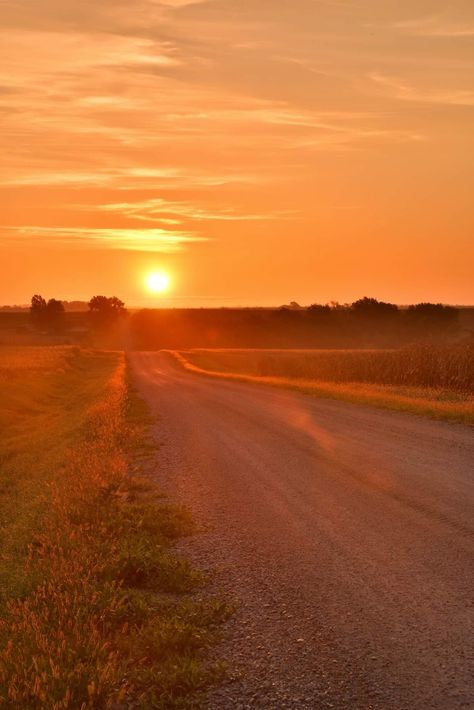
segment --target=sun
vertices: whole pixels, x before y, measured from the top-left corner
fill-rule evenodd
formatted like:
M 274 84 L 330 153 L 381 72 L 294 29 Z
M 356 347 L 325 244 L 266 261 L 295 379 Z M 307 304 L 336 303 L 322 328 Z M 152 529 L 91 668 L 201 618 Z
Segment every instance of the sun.
M 171 279 L 168 273 L 161 271 L 155 271 L 147 274 L 145 278 L 145 284 L 148 291 L 154 294 L 159 294 L 167 292 L 170 288 L 171 284 Z

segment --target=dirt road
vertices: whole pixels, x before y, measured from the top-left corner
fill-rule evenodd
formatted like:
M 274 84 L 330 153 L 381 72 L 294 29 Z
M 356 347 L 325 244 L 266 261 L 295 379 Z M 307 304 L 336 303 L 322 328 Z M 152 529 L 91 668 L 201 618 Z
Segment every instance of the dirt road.
M 229 624 L 229 637 L 219 650 L 245 675 L 211 693 L 209 707 L 221 710 L 250 708 L 415 710 L 474 708 L 473 588 L 474 584 L 474 431 L 467 427 L 251 385 L 215 380 L 184 372 L 164 353 L 133 353 L 132 358 L 139 387 L 160 417 L 156 432 L 162 446 L 157 457 L 157 478 L 172 498 L 190 506 L 199 520 L 211 522 L 212 529 L 185 543 L 186 550 L 204 569 L 218 569 L 217 581 L 231 595 L 240 599 L 240 609 Z

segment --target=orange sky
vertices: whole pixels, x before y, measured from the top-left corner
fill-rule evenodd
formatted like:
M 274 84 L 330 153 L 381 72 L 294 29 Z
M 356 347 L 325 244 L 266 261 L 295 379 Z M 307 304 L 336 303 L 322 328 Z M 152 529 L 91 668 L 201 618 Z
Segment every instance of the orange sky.
M 2 4 L 0 48 L 0 256 L 1 260 L 0 303 L 27 302 L 34 291 L 48 297 L 87 298 L 96 293 L 117 294 L 130 304 L 217 305 L 350 300 L 367 295 L 403 303 L 425 300 L 474 303 L 473 171 L 474 163 L 474 3 L 470 0 L 91 0 L 10 0 Z M 143 275 L 153 268 L 169 270 L 175 280 L 171 299 L 150 299 L 142 288 Z

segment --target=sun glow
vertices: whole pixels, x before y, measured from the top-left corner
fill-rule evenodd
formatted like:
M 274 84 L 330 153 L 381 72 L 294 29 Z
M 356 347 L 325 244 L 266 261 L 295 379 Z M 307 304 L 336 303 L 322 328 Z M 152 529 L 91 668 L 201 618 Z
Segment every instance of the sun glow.
M 167 292 L 171 286 L 171 279 L 168 273 L 161 271 L 155 271 L 146 275 L 145 280 L 145 285 L 148 291 L 154 294 L 159 294 Z

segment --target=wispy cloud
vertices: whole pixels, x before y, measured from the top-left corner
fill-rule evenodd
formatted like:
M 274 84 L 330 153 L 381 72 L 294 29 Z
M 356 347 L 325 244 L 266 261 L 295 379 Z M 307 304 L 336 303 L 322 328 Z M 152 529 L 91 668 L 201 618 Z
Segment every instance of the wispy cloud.
M 91 170 L 50 170 L 46 168 L 41 171 L 34 171 L 24 170 L 17 175 L 7 175 L 0 179 L 0 183 L 4 186 L 33 186 L 40 187 L 55 186 L 76 188 L 91 187 L 111 188 L 126 191 L 149 189 L 155 190 L 215 187 L 236 184 L 258 184 L 258 176 L 241 174 L 215 174 L 175 168 L 158 168 L 115 168 Z
M 467 38 L 474 37 L 474 22 L 455 22 L 442 15 L 425 17 L 412 20 L 397 22 L 392 25 L 395 29 L 406 34 L 422 37 L 457 38 Z
M 78 31 L 60 32 L 62 33 L 33 30 L 25 31 L 1 31 L 1 49 L 2 65 L 5 71 L 8 66 L 15 68 L 14 74 L 9 78 L 14 81 L 21 79 L 31 86 L 36 77 L 49 73 L 56 81 L 62 76 L 71 80 L 80 76 L 83 72 L 94 68 L 97 70 L 114 67 L 123 69 L 132 68 L 138 69 L 149 66 L 166 67 L 180 66 L 182 62 L 174 45 L 167 41 L 156 41 L 138 36 L 124 36 L 102 32 L 84 33 Z M 36 60 L 33 64 L 31 58 L 32 52 Z M 48 91 L 53 87 L 43 87 Z
M 98 206 L 97 210 L 109 213 L 116 213 L 132 219 L 144 221 L 178 225 L 184 221 L 229 221 L 233 222 L 240 221 L 264 221 L 289 218 L 295 214 L 287 211 L 278 211 L 267 213 L 246 213 L 232 208 L 208 209 L 190 203 L 167 200 L 162 198 L 154 198 L 148 200 L 106 204 Z
M 368 75 L 372 82 L 384 88 L 390 96 L 404 101 L 423 102 L 456 106 L 474 106 L 474 91 L 454 89 L 445 90 L 418 88 L 397 77 L 389 76 L 375 72 Z
M 31 243 L 38 240 L 43 244 L 59 244 L 71 247 L 99 247 L 109 249 L 164 253 L 172 253 L 180 250 L 188 243 L 207 241 L 205 237 L 186 231 L 171 231 L 163 229 L 135 229 L 91 228 L 47 227 L 29 226 L 21 226 L 12 228 L 4 228 L 0 230 L 0 239 L 4 242 L 13 238 L 20 241 Z
M 391 140 L 390 129 L 383 125 L 385 119 L 375 112 L 364 112 L 325 104 L 317 108 L 300 105 L 283 97 L 265 98 L 224 84 L 213 85 L 207 72 L 195 74 L 201 58 L 196 58 L 194 44 L 173 39 L 152 40 L 146 37 L 98 32 L 17 30 L 0 35 L 0 83 L 6 90 L 3 103 L 5 114 L 0 142 L 4 159 L 1 171 L 2 183 L 12 185 L 116 186 L 121 179 L 120 189 L 141 188 L 147 181 L 150 187 L 185 186 L 190 188 L 235 183 L 252 185 L 274 182 L 276 173 L 267 167 L 278 153 L 286 163 L 288 154 L 309 145 L 318 150 L 348 147 L 359 142 Z M 194 156 L 189 169 L 168 171 L 166 165 L 186 162 L 187 155 Z M 191 166 L 212 164 L 206 176 Z M 145 174 L 152 159 L 157 173 Z

